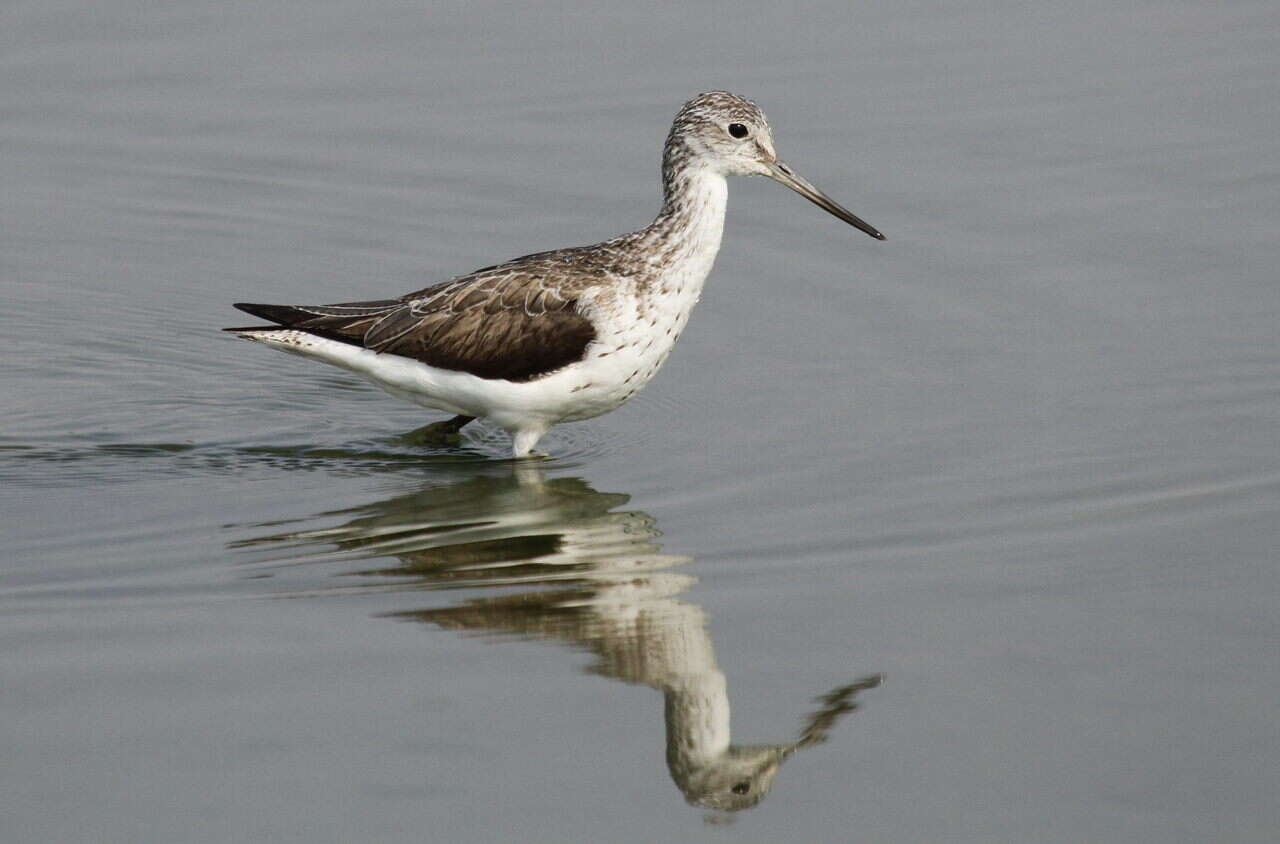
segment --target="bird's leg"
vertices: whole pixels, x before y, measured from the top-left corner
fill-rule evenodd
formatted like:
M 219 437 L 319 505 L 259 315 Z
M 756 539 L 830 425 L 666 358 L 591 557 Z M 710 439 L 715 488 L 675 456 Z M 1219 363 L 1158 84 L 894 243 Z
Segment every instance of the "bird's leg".
M 458 415 L 450 419 L 429 424 L 404 434 L 401 438 L 409 443 L 428 445 L 444 445 L 459 442 L 461 429 L 477 417 Z
M 532 451 L 541 437 L 551 425 L 538 425 L 540 426 L 520 429 L 513 432 L 513 457 L 518 458 L 545 458 L 546 454 L 539 453 Z
M 450 419 L 434 424 L 439 426 L 442 432 L 453 434 L 458 434 L 464 426 L 475 420 L 476 417 L 464 415 L 456 415 Z

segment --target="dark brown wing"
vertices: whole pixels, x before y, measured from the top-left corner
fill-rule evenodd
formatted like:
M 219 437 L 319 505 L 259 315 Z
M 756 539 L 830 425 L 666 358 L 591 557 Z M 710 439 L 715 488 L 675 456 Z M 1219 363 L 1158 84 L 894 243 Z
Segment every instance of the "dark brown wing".
M 547 279 L 565 268 L 553 252 L 494 267 L 393 300 L 321 306 L 285 306 L 238 303 L 235 307 L 280 325 L 375 350 L 409 357 L 435 367 L 466 372 L 483 378 L 530 381 L 580 360 L 596 334 L 590 321 L 579 312 L 577 294 L 588 285 L 590 274 L 572 284 L 552 284 Z

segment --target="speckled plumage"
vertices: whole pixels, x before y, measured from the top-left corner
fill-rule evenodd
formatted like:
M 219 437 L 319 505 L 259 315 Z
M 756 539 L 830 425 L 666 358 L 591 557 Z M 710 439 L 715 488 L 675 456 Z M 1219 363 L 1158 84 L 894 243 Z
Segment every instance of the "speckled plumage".
M 392 394 L 431 408 L 492 421 L 513 434 L 515 456 L 526 456 L 553 423 L 591 418 L 618 407 L 649 381 L 665 361 L 684 328 L 720 247 L 727 196 L 726 174 L 766 175 L 788 185 L 826 210 L 882 240 L 883 236 L 798 177 L 776 158 L 766 118 L 754 103 L 726 92 L 707 92 L 687 102 L 677 114 L 663 150 L 663 207 L 650 226 L 598 244 L 526 255 L 395 299 L 322 306 L 236 305 L 277 325 L 228 329 L 244 337 L 358 372 Z

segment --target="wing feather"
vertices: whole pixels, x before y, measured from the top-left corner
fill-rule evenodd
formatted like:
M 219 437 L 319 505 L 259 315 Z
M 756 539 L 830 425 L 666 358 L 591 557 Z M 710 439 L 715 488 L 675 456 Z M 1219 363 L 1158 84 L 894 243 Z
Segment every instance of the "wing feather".
M 275 323 L 377 351 L 409 357 L 435 367 L 471 373 L 481 378 L 532 381 L 582 359 L 597 332 L 579 306 L 582 293 L 601 281 L 602 271 L 588 266 L 583 273 L 565 273 L 565 266 L 587 258 L 578 249 L 533 255 L 412 293 L 400 299 L 317 306 L 284 306 L 240 303 L 235 307 Z

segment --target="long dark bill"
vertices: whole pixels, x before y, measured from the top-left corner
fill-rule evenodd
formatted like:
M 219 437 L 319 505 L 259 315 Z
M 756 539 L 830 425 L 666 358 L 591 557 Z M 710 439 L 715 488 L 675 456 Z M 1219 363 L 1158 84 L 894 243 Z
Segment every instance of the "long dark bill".
M 769 177 L 790 188 L 816 205 L 834 216 L 855 227 L 872 237 L 883 241 L 887 238 L 879 231 L 836 202 L 816 187 L 798 175 L 787 165 L 779 160 L 769 165 Z

